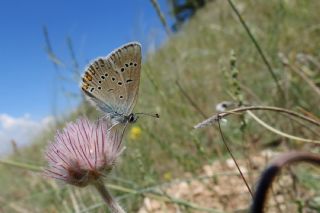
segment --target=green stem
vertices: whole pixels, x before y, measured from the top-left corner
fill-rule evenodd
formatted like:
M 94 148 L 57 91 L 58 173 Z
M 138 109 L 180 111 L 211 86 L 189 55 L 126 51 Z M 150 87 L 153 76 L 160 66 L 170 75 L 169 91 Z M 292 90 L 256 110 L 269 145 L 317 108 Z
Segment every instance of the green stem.
M 109 192 L 106 187 L 103 183 L 102 180 L 99 180 L 95 181 L 93 185 L 94 185 L 97 190 L 100 194 L 102 198 L 105 202 L 109 208 L 112 213 L 125 213 L 125 212 L 115 199 L 112 196 Z
M 19 168 L 25 169 L 31 171 L 37 172 L 41 172 L 43 169 L 41 167 L 29 164 L 27 164 L 19 162 L 8 160 L 3 160 L 5 159 L 1 160 L 0 159 L 0 163 L 5 165 L 12 166 Z

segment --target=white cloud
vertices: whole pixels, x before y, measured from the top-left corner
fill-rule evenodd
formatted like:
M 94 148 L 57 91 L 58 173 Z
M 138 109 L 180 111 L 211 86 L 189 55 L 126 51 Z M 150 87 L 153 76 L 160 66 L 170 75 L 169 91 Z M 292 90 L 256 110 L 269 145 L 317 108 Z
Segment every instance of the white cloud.
M 52 124 L 55 119 L 51 116 L 46 117 L 38 121 L 31 118 L 29 114 L 25 114 L 23 117 L 19 117 L 15 118 L 7 114 L 0 114 L 0 155 L 7 153 L 11 151 L 12 147 L 11 141 L 14 140 L 19 148 L 20 147 L 29 143 L 33 137 L 34 137 L 51 124 Z

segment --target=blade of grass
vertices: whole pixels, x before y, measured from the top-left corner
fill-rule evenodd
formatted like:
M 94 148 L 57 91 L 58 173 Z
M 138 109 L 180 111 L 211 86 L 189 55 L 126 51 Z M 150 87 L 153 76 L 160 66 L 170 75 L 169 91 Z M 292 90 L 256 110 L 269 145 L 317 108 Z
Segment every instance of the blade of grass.
M 41 172 L 42 170 L 42 168 L 38 166 L 27 164 L 19 162 L 12 161 L 8 160 L 0 160 L 0 163 L 5 164 L 3 165 L 11 166 L 23 169 L 30 170 L 28 171 Z
M 267 59 L 263 51 L 258 42 L 247 25 L 245 21 L 241 15 L 239 11 L 236 7 L 232 0 L 228 0 L 228 2 L 231 7 L 236 14 L 238 18 L 248 35 L 251 40 L 256 48 L 263 61 L 272 77 L 276 84 L 278 90 L 281 95 L 281 98 L 284 98 L 285 96 L 284 92 L 280 85 L 279 81 L 271 65 Z
M 157 14 L 163 26 L 164 27 L 167 34 L 168 35 L 172 34 L 171 33 L 171 30 L 170 29 L 162 12 L 161 11 L 160 7 L 157 1 L 158 0 L 151 0 L 151 2 L 156 11 Z

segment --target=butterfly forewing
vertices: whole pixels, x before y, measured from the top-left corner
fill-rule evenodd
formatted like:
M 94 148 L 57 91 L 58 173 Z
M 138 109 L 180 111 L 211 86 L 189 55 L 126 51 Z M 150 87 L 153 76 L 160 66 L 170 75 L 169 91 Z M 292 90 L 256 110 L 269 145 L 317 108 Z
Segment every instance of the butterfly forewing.
M 139 43 L 129 43 L 117 49 L 104 58 L 99 58 L 92 62 L 87 68 L 83 77 L 82 88 L 85 93 L 91 102 L 108 115 L 128 115 L 133 111 L 137 96 L 139 87 L 141 64 L 141 47 Z

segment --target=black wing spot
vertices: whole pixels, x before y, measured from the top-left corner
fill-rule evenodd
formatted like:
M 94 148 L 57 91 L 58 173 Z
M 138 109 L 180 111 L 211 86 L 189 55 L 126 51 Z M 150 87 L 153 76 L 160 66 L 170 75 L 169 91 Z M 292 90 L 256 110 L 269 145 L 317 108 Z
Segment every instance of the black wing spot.
M 102 75 L 101 78 L 104 79 L 105 79 L 105 76 Z
M 130 62 L 130 66 L 134 65 L 132 64 L 134 63 Z
M 133 81 L 134 80 L 129 79 L 125 81 L 128 83 L 129 83 Z
M 101 81 L 98 81 L 99 84 L 101 84 Z
M 115 77 L 112 77 L 112 81 L 115 81 Z
M 108 73 L 105 73 L 106 78 L 108 75 Z
M 94 90 L 94 88 L 92 88 L 91 87 L 90 92 L 93 92 Z
M 119 80 L 118 85 L 122 85 L 122 82 L 120 81 Z
M 124 99 L 123 98 L 122 94 L 121 96 L 119 96 L 120 99 Z
M 101 87 L 99 85 L 98 89 L 101 90 Z
M 124 65 L 127 67 L 130 65 L 126 64 Z
M 121 68 L 121 72 L 124 72 L 124 68 Z
M 134 66 L 137 66 L 136 62 L 135 64 L 134 62 Z

